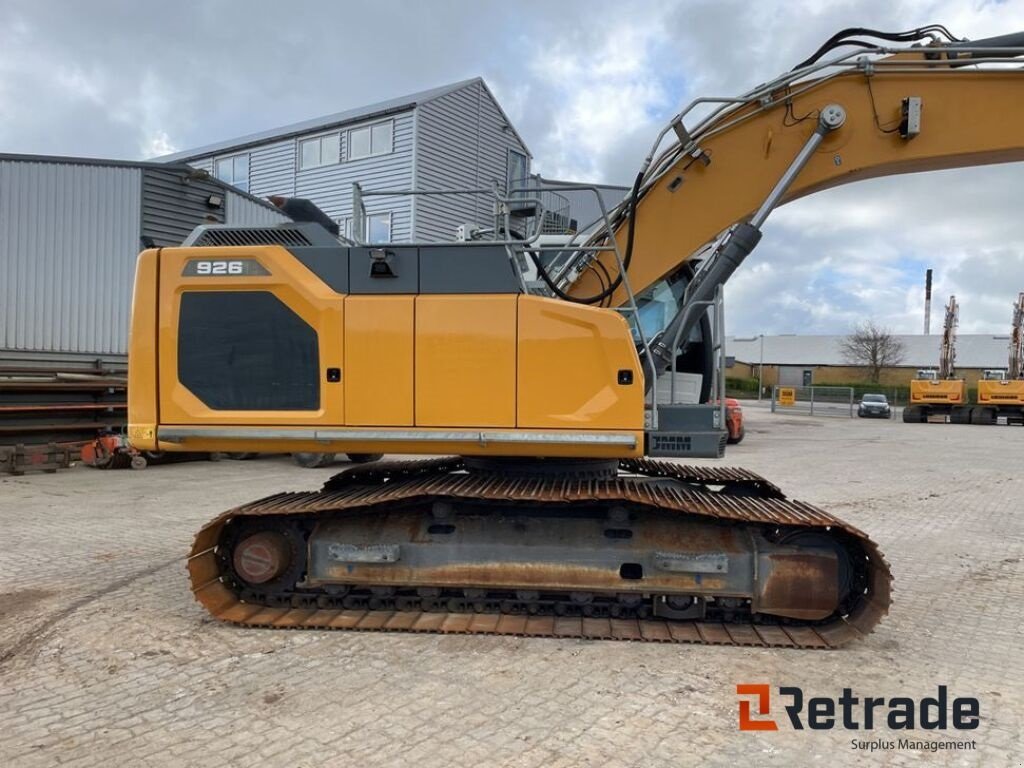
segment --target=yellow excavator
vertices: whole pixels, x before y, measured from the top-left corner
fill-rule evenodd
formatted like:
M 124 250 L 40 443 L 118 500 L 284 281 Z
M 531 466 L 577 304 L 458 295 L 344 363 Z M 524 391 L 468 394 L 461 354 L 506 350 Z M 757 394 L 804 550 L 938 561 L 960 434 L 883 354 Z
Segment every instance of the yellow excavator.
M 1004 417 L 1008 424 L 1024 424 L 1024 293 L 1020 293 L 1013 308 L 1009 346 L 1008 365 L 1006 370 L 985 370 L 983 379 L 978 381 L 977 398 L 977 406 L 972 410 L 971 424 L 990 425 L 997 423 L 999 417 Z
M 890 607 L 890 570 L 868 536 L 820 508 L 789 499 L 774 484 L 750 471 L 667 460 L 721 456 L 726 438 L 720 401 L 708 390 L 696 405 L 657 395 L 666 373 L 692 372 L 713 381 L 711 315 L 721 332 L 721 287 L 756 245 L 769 212 L 786 201 L 843 183 L 883 175 L 1024 159 L 1024 33 L 968 43 L 933 25 L 901 34 L 845 29 L 794 69 L 736 98 L 695 99 L 660 132 L 626 199 L 579 239 L 550 246 L 510 222 L 525 193 L 497 194 L 492 241 L 374 245 L 335 237 L 313 220 L 268 227 L 200 227 L 182 247 L 146 250 L 138 259 L 131 328 L 129 389 L 130 441 L 142 450 L 423 454 L 444 457 L 365 464 L 339 473 L 317 491 L 279 494 L 227 511 L 198 531 L 188 563 L 193 595 L 213 616 L 238 625 L 582 637 L 813 648 L 837 647 L 871 632 Z M 524 262 L 536 271 L 541 288 L 524 279 Z
M 909 401 L 903 412 L 902 416 L 904 423 L 916 423 L 936 421 L 965 424 L 970 423 L 972 410 L 968 402 L 965 379 L 956 376 L 956 335 L 959 319 L 959 306 L 955 296 L 951 295 L 945 309 L 943 333 L 940 343 L 939 368 L 919 369 L 915 378 L 910 382 Z

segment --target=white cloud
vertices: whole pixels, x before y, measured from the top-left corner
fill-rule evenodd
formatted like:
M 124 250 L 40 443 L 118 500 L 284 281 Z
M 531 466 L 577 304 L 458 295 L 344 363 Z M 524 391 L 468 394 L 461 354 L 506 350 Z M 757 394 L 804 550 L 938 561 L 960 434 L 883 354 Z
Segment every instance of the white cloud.
M 972 39 L 1024 29 L 1024 0 L 997 2 L 938 0 L 779 0 L 758 3 L 736 0 L 610 2 L 606 0 L 411 3 L 395 1 L 287 4 L 269 0 L 153 4 L 122 0 L 41 4 L 34 0 L 7 0 L 0 7 L 0 141 L 5 151 L 137 158 L 214 141 L 477 75 L 484 75 L 535 155 L 535 168 L 550 176 L 628 184 L 660 124 L 696 95 L 735 95 L 795 65 L 838 29 L 855 25 L 900 30 L 936 21 Z M 936 269 L 936 307 L 952 292 L 958 293 L 963 330 L 1005 332 L 1011 302 L 1024 285 L 1024 234 L 1018 226 L 1021 164 L 876 180 L 828 191 L 794 202 L 772 215 L 761 244 L 728 287 L 730 329 L 741 334 L 764 332 L 838 332 L 869 316 L 905 333 L 921 328 L 923 269 Z

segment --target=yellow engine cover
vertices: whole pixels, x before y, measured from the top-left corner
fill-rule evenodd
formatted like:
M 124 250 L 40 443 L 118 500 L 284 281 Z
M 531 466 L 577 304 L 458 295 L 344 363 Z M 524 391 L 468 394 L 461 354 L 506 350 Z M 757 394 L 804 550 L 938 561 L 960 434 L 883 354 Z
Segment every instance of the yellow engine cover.
M 518 293 L 351 293 L 336 291 L 282 246 L 171 248 L 145 251 L 139 256 L 131 327 L 129 369 L 129 437 L 136 447 L 149 450 L 383 453 L 592 457 L 625 457 L 643 455 L 643 377 L 628 323 L 615 311 Z

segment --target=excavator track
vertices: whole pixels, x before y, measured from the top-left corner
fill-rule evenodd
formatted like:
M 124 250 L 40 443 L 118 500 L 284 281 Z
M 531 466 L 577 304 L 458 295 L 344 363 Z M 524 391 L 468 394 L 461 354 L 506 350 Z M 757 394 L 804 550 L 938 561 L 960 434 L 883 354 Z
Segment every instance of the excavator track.
M 206 524 L 197 535 L 187 564 L 194 596 L 214 618 L 239 625 L 272 628 L 341 629 L 503 635 L 806 648 L 836 648 L 869 634 L 889 610 L 892 576 L 879 548 L 864 533 L 815 506 L 787 499 L 776 486 L 754 473 L 734 468 L 688 466 L 648 459 L 623 460 L 614 479 L 505 477 L 494 474 L 467 472 L 460 457 L 404 462 L 384 462 L 350 469 L 329 480 L 321 491 L 277 494 L 230 510 Z M 246 588 L 232 571 L 229 551 L 233 529 L 262 520 L 285 529 L 291 521 L 308 523 L 357 513 L 383 514 L 404 504 L 457 503 L 547 506 L 565 510 L 568 505 L 619 504 L 737 527 L 841 538 L 852 555 L 854 589 L 841 612 L 815 621 L 726 612 L 727 620 L 679 620 L 612 603 L 610 612 L 595 602 L 580 606 L 537 594 L 513 602 L 477 590 L 466 590 L 466 599 L 434 599 L 441 591 L 398 594 L 394 589 L 381 588 L 343 598 L 327 589 L 294 589 L 266 595 Z

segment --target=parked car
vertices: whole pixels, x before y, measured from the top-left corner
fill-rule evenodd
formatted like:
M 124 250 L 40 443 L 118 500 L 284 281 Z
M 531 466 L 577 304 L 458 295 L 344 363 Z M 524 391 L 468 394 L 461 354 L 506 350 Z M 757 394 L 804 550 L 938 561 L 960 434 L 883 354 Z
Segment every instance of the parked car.
M 864 394 L 858 406 L 858 416 L 864 418 L 868 417 L 885 418 L 889 418 L 891 414 L 891 410 L 885 395 L 881 394 Z
M 733 398 L 726 398 L 726 424 L 728 431 L 728 437 L 727 441 L 730 445 L 739 443 L 744 439 L 745 433 L 743 421 L 743 412 L 741 407 L 739 401 Z

